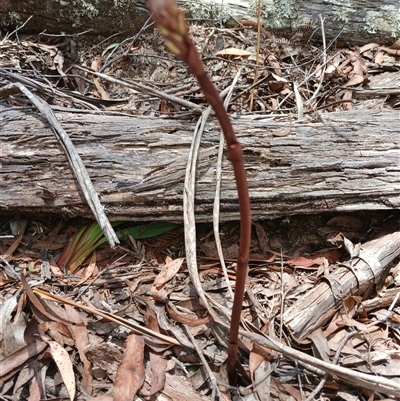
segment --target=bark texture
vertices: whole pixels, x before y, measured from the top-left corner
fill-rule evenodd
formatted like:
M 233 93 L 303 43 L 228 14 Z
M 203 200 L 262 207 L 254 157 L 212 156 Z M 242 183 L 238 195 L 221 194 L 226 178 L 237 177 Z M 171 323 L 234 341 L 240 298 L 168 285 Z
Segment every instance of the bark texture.
M 269 121 L 233 121 L 238 138 L 243 145 L 254 219 L 269 218 L 288 215 L 329 211 L 345 211 L 391 209 L 400 207 L 400 144 L 399 125 L 400 113 L 396 111 L 368 111 L 325 113 L 316 121 L 292 123 L 290 135 L 283 137 L 273 137 L 272 131 L 284 131 L 288 124 Z M 108 215 L 113 220 L 124 219 L 181 221 L 183 185 L 188 151 L 192 140 L 195 123 L 184 121 L 64 112 L 58 112 L 57 117 L 71 138 L 86 166 Z M 0 212 L 39 212 L 86 216 L 91 214 L 77 185 L 61 146 L 56 140 L 50 126 L 42 117 L 32 110 L 3 107 L 0 111 L 1 189 Z M 199 221 L 211 221 L 215 182 L 215 169 L 220 126 L 214 121 L 210 121 L 203 136 L 198 168 L 196 210 Z M 230 162 L 225 160 L 223 167 L 223 178 L 221 200 L 221 220 L 234 220 L 238 218 L 237 193 Z
M 274 31 L 293 32 L 309 21 L 315 21 L 319 27 L 319 15 L 325 16 L 325 32 L 328 39 L 335 38 L 343 26 L 343 31 L 340 36 L 340 41 L 360 44 L 375 41 L 382 45 L 392 43 L 397 39 L 400 28 L 400 4 L 398 0 L 367 1 L 355 0 L 351 2 L 340 2 L 336 0 L 295 1 L 291 0 L 264 0 L 262 7 L 262 21 L 265 28 Z M 57 33 L 63 32 L 74 33 L 90 30 L 93 35 L 109 35 L 123 31 L 126 36 L 137 32 L 148 17 L 145 0 L 72 0 L 64 2 L 57 0 L 2 0 L 0 4 L 0 26 L 7 29 L 13 29 L 23 23 L 33 14 L 33 17 L 26 26 L 27 31 Z M 221 18 L 226 22 L 244 19 L 256 19 L 255 1 L 247 0 L 225 0 L 221 12 L 221 0 L 178 0 L 178 4 L 185 9 L 188 15 L 199 19 Z
M 376 289 L 381 287 L 383 281 L 387 276 L 392 265 L 390 264 L 400 253 L 400 231 L 396 231 L 362 245 L 358 254 L 352 259 L 332 268 L 332 273 L 323 276 L 321 282 L 294 302 L 283 314 L 282 319 L 285 327 L 289 329 L 293 337 L 303 340 L 327 323 L 339 308 L 343 305 L 343 301 L 350 296 L 360 296 L 366 300 Z

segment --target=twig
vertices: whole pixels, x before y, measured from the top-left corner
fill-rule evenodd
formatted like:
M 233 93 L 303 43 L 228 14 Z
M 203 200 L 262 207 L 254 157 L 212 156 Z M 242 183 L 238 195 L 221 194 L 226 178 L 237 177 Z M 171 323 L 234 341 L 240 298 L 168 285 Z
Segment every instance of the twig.
M 209 304 L 203 289 L 202 288 L 198 272 L 197 263 L 196 242 L 196 228 L 194 208 L 195 181 L 196 171 L 197 157 L 202 135 L 206 121 L 211 111 L 211 107 L 208 107 L 203 113 L 196 126 L 194 135 L 188 157 L 188 164 L 187 164 L 184 184 L 183 203 L 185 235 L 185 241 L 186 259 L 189 275 L 198 295 L 204 306 L 213 318 L 215 320 L 218 318 L 216 314 Z
M 281 280 L 280 287 L 280 294 L 281 298 L 280 303 L 280 316 L 283 316 L 285 304 L 285 296 L 283 279 L 284 275 L 284 266 L 283 259 L 282 250 L 281 248 L 280 263 L 280 282 Z M 280 319 L 279 335 L 279 339 L 282 343 L 283 327 L 283 319 Z
M 102 73 L 109 65 L 121 58 L 127 55 L 129 52 L 130 47 L 132 46 L 135 41 L 141 34 L 144 31 L 148 28 L 154 24 L 152 23 L 148 24 L 151 19 L 151 17 L 149 17 L 143 25 L 141 29 L 136 34 L 134 37 L 130 37 L 125 39 L 114 48 L 107 57 L 103 65 L 99 71 L 100 72 Z M 118 48 L 125 43 L 131 41 L 130 46 L 129 44 L 128 50 L 110 60 L 111 57 Z
M 340 356 L 342 350 L 350 338 L 357 334 L 358 333 L 354 330 L 346 335 L 342 340 L 337 349 L 334 359 L 332 363 L 336 365 L 338 363 Z M 325 374 L 318 385 L 310 394 L 306 399 L 305 401 L 311 401 L 322 389 L 330 376 L 329 374 L 325 373 Z
M 10 33 L 7 33 L 3 40 L 0 43 L 1 46 L 9 37 L 13 35 L 13 34 L 18 32 L 18 30 L 22 29 L 30 20 L 33 16 L 32 14 L 22 25 L 17 27 L 15 30 Z
M 87 108 L 98 111 L 98 107 L 95 106 L 86 100 L 94 101 L 96 99 L 91 99 L 79 94 L 65 90 L 56 89 L 52 85 L 47 79 L 47 78 L 38 72 L 34 72 L 38 75 L 44 80 L 48 83 L 48 87 L 41 82 L 22 75 L 13 74 L 12 76 L 14 80 L 15 80 L 30 88 L 34 88 L 40 91 L 50 97 L 55 97 L 55 95 L 66 99 L 71 102 L 78 103 Z M 12 72 L 6 69 L 0 68 L 0 74 L 6 77 L 11 76 Z M 52 109 L 56 109 L 58 106 L 52 106 Z M 80 111 L 85 112 L 85 109 Z
M 91 32 L 93 29 L 88 29 L 86 30 L 81 32 L 75 33 L 71 33 L 65 34 L 67 33 L 56 34 L 52 34 L 46 33 L 46 31 L 45 30 L 40 33 L 39 32 L 39 36 L 56 37 L 78 37 L 86 34 L 87 33 Z
M 104 211 L 89 175 L 81 159 L 68 135 L 62 127 L 54 113 L 48 105 L 43 100 L 36 96 L 21 83 L 13 83 L 6 86 L 4 89 L 15 87 L 19 89 L 37 108 L 40 112 L 47 120 L 53 128 L 56 138 L 63 148 L 66 154 L 72 169 L 88 204 L 111 247 L 114 248 L 116 244 L 119 244 L 119 240 Z M 9 77 L 14 77 L 14 73 L 8 73 Z
M 309 81 L 312 77 L 318 73 L 321 69 L 326 68 L 326 65 L 336 57 L 338 53 L 336 53 L 328 59 L 325 59 L 325 62 L 314 70 L 311 74 L 298 84 L 298 88 L 299 87 L 303 85 Z M 344 27 L 343 27 L 336 36 L 330 43 L 327 47 L 325 45 L 323 52 L 326 53 L 326 51 L 334 42 L 339 36 L 342 31 L 343 31 Z M 279 104 L 278 104 L 277 109 L 277 111 L 292 94 L 294 92 L 289 92 Z
M 221 400 L 223 399 L 220 393 L 215 376 L 211 370 L 204 356 L 203 352 L 199 346 L 196 340 L 192 334 L 190 330 L 190 328 L 185 325 L 183 325 L 187 334 L 191 341 L 203 365 L 206 370 L 210 380 L 211 384 L 212 393 L 211 396 L 211 400 L 217 400 L 215 399 Z M 218 396 L 218 398 L 215 397 Z
M 244 330 L 240 330 L 240 334 L 259 344 L 270 348 L 281 353 L 287 357 L 298 360 L 304 365 L 310 365 L 306 369 L 310 369 L 316 374 L 324 375 L 326 373 L 337 377 L 341 380 L 354 386 L 380 392 L 392 396 L 400 397 L 400 384 L 392 380 L 382 377 L 368 374 L 356 371 L 330 363 L 306 354 L 300 351 L 293 349 L 286 345 L 259 332 L 255 333 L 249 332 Z
M 322 51 L 323 59 L 323 67 L 318 85 L 312 97 L 308 100 L 307 99 L 306 105 L 310 105 L 310 104 L 316 97 L 320 91 L 321 90 L 323 81 L 324 81 L 327 62 L 326 57 L 327 59 L 326 46 L 326 40 L 324 26 L 324 19 L 320 14 L 319 16 L 321 23 L 321 29 L 323 45 L 323 53 Z
M 258 79 L 258 72 L 259 58 L 260 48 L 261 26 L 261 0 L 257 0 L 257 35 L 256 52 L 256 56 L 254 74 L 253 85 L 255 85 Z M 252 112 L 254 99 L 254 95 L 255 91 L 251 89 L 250 97 L 249 112 Z
M 99 316 L 109 321 L 113 322 L 130 329 L 136 333 L 146 335 L 164 341 L 168 342 L 175 345 L 182 345 L 179 341 L 172 337 L 156 332 L 137 323 L 131 320 L 124 319 L 116 314 L 114 314 L 91 307 L 69 300 L 69 299 L 60 297 L 43 290 L 39 289 L 33 289 L 34 293 L 44 299 L 58 302 L 62 304 L 70 305 L 86 312 L 92 314 Z
M 194 111 L 200 113 L 202 112 L 202 109 L 196 104 L 173 95 L 166 94 L 166 93 L 144 85 L 134 82 L 129 83 L 125 81 L 111 77 L 106 74 L 93 71 L 85 68 L 78 65 L 75 65 L 74 67 L 81 70 L 100 78 L 101 78 L 113 83 L 146 93 L 148 93 L 175 103 Z

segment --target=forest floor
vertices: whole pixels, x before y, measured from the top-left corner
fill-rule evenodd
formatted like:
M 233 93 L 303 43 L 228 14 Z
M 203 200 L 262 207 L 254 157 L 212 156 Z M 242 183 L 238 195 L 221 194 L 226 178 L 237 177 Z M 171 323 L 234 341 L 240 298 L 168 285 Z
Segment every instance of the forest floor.
M 0 333 L 1 343 L 0 396 L 1 400 L 113 400 L 188 400 L 323 400 L 371 400 L 400 397 L 400 267 L 398 247 L 390 259 L 379 260 L 379 275 L 360 291 L 355 287 L 344 293 L 335 291 L 336 273 L 344 264 L 350 271 L 362 258 L 357 250 L 386 235 L 400 232 L 400 213 L 396 210 L 374 211 L 362 210 L 356 213 L 333 213 L 288 217 L 253 222 L 248 283 L 242 312 L 243 330 L 266 336 L 287 347 L 280 351 L 242 335 L 239 342 L 238 385 L 229 387 L 226 368 L 228 330 L 215 322 L 198 298 L 188 273 L 183 226 L 152 222 L 140 225 L 125 222 L 118 227 L 122 244 L 111 250 L 100 234 L 90 242 L 90 237 L 96 229 L 91 221 L 53 216 L 0 216 Z M 300 118 L 318 119 L 318 114 L 336 111 L 400 108 L 400 40 L 388 47 L 373 43 L 362 46 L 338 46 L 339 37 L 332 41 L 314 40 L 319 24 L 308 23 L 284 38 L 263 30 L 257 35 L 257 26 L 246 20 L 233 29 L 191 22 L 191 33 L 213 82 L 223 91 L 237 77 L 227 110 L 232 117 L 254 119 L 266 116 L 288 122 Z M 167 97 L 173 95 L 203 107 L 206 103 L 197 83 L 185 66 L 167 52 L 158 31 L 146 28 L 131 38 L 54 35 L 29 35 L 17 33 L 0 36 L 0 88 L 6 84 L 7 71 L 32 79 L 43 87 L 59 90 L 55 96 L 41 96 L 54 109 L 66 108 L 77 111 L 99 111 L 194 120 L 193 111 Z M 224 263 L 219 255 L 212 223 L 196 226 L 196 246 L 199 279 L 212 307 L 229 316 L 235 282 L 240 223 L 234 221 L 221 223 L 219 230 Z M 288 315 L 306 300 L 316 304 L 323 301 L 312 297 L 313 290 L 325 285 L 333 305 L 316 316 L 299 313 L 303 322 L 296 325 Z M 12 93 L 1 101 L 18 108 L 31 105 L 23 95 Z M 162 99 L 145 89 L 155 89 L 166 94 Z M 106 74 L 101 78 L 93 76 L 90 71 Z M 298 358 L 286 348 L 302 354 Z

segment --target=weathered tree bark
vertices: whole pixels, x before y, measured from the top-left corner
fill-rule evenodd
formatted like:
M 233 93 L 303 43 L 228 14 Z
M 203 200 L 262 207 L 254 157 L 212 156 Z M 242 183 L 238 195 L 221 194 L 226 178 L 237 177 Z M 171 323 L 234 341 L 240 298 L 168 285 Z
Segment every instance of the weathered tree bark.
M 350 211 L 400 208 L 400 158 L 399 111 L 366 111 L 321 114 L 321 121 L 293 123 L 288 137 L 273 137 L 272 130 L 283 131 L 288 124 L 269 121 L 234 121 L 234 129 L 243 145 L 254 219 L 328 211 Z M 150 118 L 58 112 L 57 116 L 83 159 L 108 216 L 113 220 L 124 219 L 181 221 L 183 185 L 188 152 L 195 124 L 191 122 Z M 1 166 L 0 179 L 1 186 L 0 213 L 54 213 L 68 215 L 91 216 L 61 147 L 56 140 L 48 123 L 39 115 L 31 110 L 3 107 L 0 111 L 1 129 L 0 136 Z M 203 137 L 198 167 L 196 210 L 199 221 L 211 221 L 214 197 L 216 157 L 219 138 L 219 125 L 211 120 Z M 234 220 L 238 218 L 237 194 L 230 163 L 226 159 L 223 166 L 223 178 L 221 200 L 221 220 Z
M 325 32 L 328 39 L 335 38 L 343 26 L 344 28 L 339 40 L 344 42 L 359 43 L 377 42 L 381 44 L 390 44 L 397 39 L 400 28 L 400 5 L 398 0 L 367 1 L 357 0 L 350 2 L 340 2 L 333 0 L 298 1 L 278 0 L 264 0 L 262 7 L 262 21 L 265 28 L 274 31 L 292 32 L 307 21 L 316 21 L 319 27 L 319 15 L 325 16 Z M 27 31 L 58 33 L 62 32 L 75 33 L 90 29 L 92 34 L 110 35 L 121 31 L 127 36 L 138 31 L 148 17 L 145 0 L 88 0 L 80 2 L 62 2 L 54 0 L 3 0 L 0 4 L 0 15 L 1 27 L 11 29 L 23 23 L 33 14 L 33 17 L 26 26 Z M 257 18 L 253 0 L 224 0 L 222 13 L 220 8 L 222 0 L 206 0 L 203 5 L 197 0 L 178 0 L 178 4 L 186 10 L 187 14 L 197 18 L 222 18 L 225 22 L 231 17 L 237 20 Z

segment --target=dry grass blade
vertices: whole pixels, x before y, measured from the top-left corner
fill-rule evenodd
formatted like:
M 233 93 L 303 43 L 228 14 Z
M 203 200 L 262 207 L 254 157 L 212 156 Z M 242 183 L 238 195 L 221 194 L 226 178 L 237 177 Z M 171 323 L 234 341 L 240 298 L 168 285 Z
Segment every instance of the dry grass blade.
M 86 311 L 88 313 L 99 316 L 105 319 L 119 324 L 130 329 L 135 332 L 141 334 L 156 338 L 167 342 L 171 344 L 177 345 L 181 345 L 180 342 L 173 338 L 150 330 L 145 327 L 122 318 L 116 315 L 106 312 L 74 302 L 67 299 L 62 298 L 39 289 L 34 289 L 33 292 L 38 295 L 46 299 L 52 300 L 62 304 L 70 305 L 82 310 Z
M 58 140 L 64 149 L 71 166 L 88 203 L 99 225 L 102 229 L 111 247 L 120 243 L 112 227 L 110 222 L 105 214 L 96 191 L 81 159 L 68 135 L 59 122 L 54 113 L 49 106 L 36 96 L 21 83 L 10 84 L 18 88 L 38 109 L 41 113 L 48 121 L 54 129 L 54 132 Z M 12 77 L 16 80 L 19 79 L 18 75 L 8 72 L 3 71 L 0 68 L 0 71 Z
M 269 337 L 260 334 L 240 331 L 241 334 L 258 344 L 268 347 L 278 352 L 280 352 L 287 357 L 295 359 L 303 363 L 306 368 L 322 376 L 326 373 L 339 378 L 345 382 L 359 388 L 365 388 L 385 394 L 393 396 L 400 397 L 400 383 L 389 379 L 373 375 L 370 375 L 352 370 L 344 367 L 338 366 L 333 363 L 326 362 L 289 347 Z
M 221 189 L 222 173 L 222 167 L 223 151 L 224 139 L 223 132 L 221 132 L 219 144 L 218 155 L 216 170 L 216 183 L 215 196 L 213 210 L 213 227 L 215 240 L 217 248 L 218 254 L 223 272 L 231 299 L 233 300 L 234 296 L 230 283 L 229 279 L 223 254 L 219 230 L 219 222 L 220 200 Z M 229 104 L 232 94 L 232 92 L 242 72 L 242 68 L 240 68 L 237 73 L 233 80 L 232 84 L 221 93 L 222 99 L 227 92 L 226 98 L 224 102 L 225 108 L 227 108 Z

